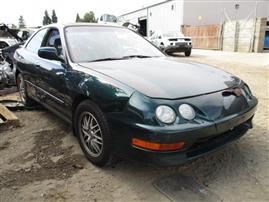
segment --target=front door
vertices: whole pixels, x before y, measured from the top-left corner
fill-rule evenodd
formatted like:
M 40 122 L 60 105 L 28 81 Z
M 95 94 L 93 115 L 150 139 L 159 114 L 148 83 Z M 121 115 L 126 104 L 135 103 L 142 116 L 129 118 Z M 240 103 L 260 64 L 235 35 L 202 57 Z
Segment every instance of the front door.
M 51 60 L 40 58 L 40 59 L 37 65 L 39 70 L 40 78 L 38 86 L 42 92 L 43 96 L 43 101 L 48 107 L 57 112 L 64 118 L 68 117 L 68 112 L 67 107 L 65 103 L 65 96 L 68 92 L 66 84 L 66 78 L 65 76 L 67 71 L 67 67 L 65 63 L 59 61 Z M 59 56 L 59 57 L 63 57 L 63 53 L 59 31 L 56 29 L 51 29 L 48 33 L 44 43 L 43 42 L 43 47 L 55 47 Z

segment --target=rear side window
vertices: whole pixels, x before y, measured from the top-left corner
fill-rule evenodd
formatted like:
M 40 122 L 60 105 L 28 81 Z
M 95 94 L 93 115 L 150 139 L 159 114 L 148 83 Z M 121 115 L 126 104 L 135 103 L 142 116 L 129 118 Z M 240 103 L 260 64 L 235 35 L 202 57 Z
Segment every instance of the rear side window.
M 41 46 L 43 39 L 47 31 L 47 29 L 43 29 L 41 30 L 37 33 L 35 35 L 30 41 L 27 45 L 26 48 L 28 50 L 36 54 L 38 53 L 38 51 Z

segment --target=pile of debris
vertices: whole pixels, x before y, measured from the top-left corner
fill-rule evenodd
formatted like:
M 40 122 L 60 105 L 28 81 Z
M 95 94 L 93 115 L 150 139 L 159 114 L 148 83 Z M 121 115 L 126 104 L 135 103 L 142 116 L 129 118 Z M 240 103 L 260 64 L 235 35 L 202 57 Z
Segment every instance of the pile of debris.
M 15 83 L 15 78 L 16 68 L 14 64 L 14 54 L 17 49 L 22 45 L 24 44 L 24 43 L 34 31 L 35 30 L 20 30 L 19 33 L 22 33 L 22 37 L 18 36 L 18 34 L 13 30 L 4 24 L 0 24 L 0 90 L 6 87 L 14 86 L 16 82 Z

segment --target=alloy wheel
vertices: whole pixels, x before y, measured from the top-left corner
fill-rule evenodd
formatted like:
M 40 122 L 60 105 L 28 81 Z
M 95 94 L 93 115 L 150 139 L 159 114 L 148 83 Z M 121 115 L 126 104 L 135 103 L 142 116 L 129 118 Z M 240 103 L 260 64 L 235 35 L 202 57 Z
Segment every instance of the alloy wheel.
M 86 150 L 92 157 L 96 157 L 100 156 L 103 150 L 103 140 L 101 128 L 97 120 L 92 114 L 88 112 L 85 112 L 81 114 L 81 132 L 83 144 Z

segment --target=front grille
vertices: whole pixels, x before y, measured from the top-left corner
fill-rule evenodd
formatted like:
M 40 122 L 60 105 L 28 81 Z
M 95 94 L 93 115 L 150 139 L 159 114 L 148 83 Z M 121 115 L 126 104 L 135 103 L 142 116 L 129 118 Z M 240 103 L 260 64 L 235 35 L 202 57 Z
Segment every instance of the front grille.
M 169 41 L 177 41 L 179 39 L 175 38 L 171 38 L 173 39 L 169 39 Z

